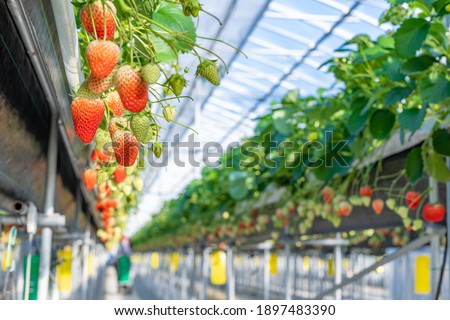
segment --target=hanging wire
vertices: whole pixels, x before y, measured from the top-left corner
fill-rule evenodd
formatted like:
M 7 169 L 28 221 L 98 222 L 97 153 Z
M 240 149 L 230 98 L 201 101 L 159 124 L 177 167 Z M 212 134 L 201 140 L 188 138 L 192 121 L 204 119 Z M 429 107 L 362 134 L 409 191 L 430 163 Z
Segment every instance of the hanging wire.
M 436 291 L 434 299 L 437 300 L 439 300 L 443 281 L 443 277 L 445 269 L 447 257 L 448 247 L 448 230 L 447 228 L 445 235 L 445 245 L 444 254 L 439 276 L 438 282 L 436 287 Z

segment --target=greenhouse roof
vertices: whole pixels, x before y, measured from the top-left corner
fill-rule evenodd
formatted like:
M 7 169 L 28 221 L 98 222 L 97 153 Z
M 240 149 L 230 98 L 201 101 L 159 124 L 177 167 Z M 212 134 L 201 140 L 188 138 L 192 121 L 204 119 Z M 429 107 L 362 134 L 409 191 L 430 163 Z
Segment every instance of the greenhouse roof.
M 267 113 L 272 101 L 281 99 L 289 90 L 299 89 L 301 95 L 314 95 L 319 88 L 334 88 L 335 79 L 322 64 L 339 53 L 334 51 L 355 35 L 363 33 L 375 38 L 386 31 L 387 25 L 378 26 L 378 19 L 389 4 L 384 0 L 226 0 L 221 1 L 204 1 L 204 10 L 218 17 L 223 22 L 222 26 L 213 18 L 203 14 L 198 23 L 198 35 L 207 38 L 219 38 L 241 49 L 246 56 L 220 42 L 201 40 L 203 46 L 217 53 L 228 64 L 229 74 L 225 72 L 220 86 L 216 87 L 193 75 L 198 61 L 186 57 L 180 64 L 189 68 L 188 81 L 193 84 L 191 92 L 185 92 L 195 100 L 184 99 L 174 104 L 178 112 L 176 121 L 192 128 L 199 133 L 193 135 L 195 141 L 200 143 L 200 147 L 193 150 L 181 146 L 176 152 L 173 142 L 179 133 L 179 141 L 188 141 L 188 136 L 194 132 L 173 122 L 162 134 L 161 140 L 169 143 L 166 167 L 149 166 L 144 173 L 145 187 L 137 216 L 130 218 L 129 231 L 134 232 L 148 220 L 151 214 L 158 212 L 164 201 L 175 198 L 189 182 L 198 177 L 204 164 L 201 149 L 208 142 L 218 142 L 225 150 L 231 143 L 240 141 L 253 133 L 257 118 Z M 188 161 L 190 156 L 201 164 L 194 165 Z

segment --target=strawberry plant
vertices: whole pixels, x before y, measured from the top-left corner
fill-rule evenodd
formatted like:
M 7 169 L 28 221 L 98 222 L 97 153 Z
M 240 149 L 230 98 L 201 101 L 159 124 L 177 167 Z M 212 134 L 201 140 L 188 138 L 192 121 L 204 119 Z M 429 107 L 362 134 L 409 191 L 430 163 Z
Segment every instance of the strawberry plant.
M 225 62 L 216 54 L 196 42 L 202 37 L 196 33 L 194 18 L 205 12 L 198 0 L 165 1 L 160 0 L 73 0 L 79 30 L 78 34 L 83 71 L 86 80 L 75 91 L 71 109 L 75 133 L 82 142 L 96 144 L 92 156 L 92 165 L 84 172 L 84 181 L 87 189 L 92 190 L 97 184 L 97 197 L 117 204 L 107 207 L 114 212 L 112 217 L 103 215 L 105 228 L 99 231 L 99 237 L 110 245 L 119 239 L 126 222 L 126 216 L 137 207 L 138 195 L 144 186 L 139 177 L 139 170 L 143 169 L 144 153 L 153 152 L 156 157 L 161 156 L 163 146 L 158 140 L 161 127 L 160 119 L 175 123 L 176 109 L 174 103 L 186 98 L 182 93 L 188 85 L 179 65 L 179 54 L 191 54 L 198 59 L 198 74 L 217 86 L 220 82 L 219 62 L 226 68 Z M 162 107 L 163 115 L 153 113 L 158 104 Z M 104 211 L 105 205 L 98 205 L 99 211 Z
M 445 212 L 439 205 L 426 204 L 430 190 L 412 191 L 429 176 L 440 182 L 450 181 L 450 172 L 444 158 L 450 156 L 449 107 L 450 100 L 449 39 L 444 19 L 448 18 L 447 1 L 390 1 L 390 7 L 380 18 L 380 24 L 389 25 L 389 31 L 375 39 L 365 35 L 358 35 L 338 48 L 341 54 L 323 64 L 337 80 L 333 90 L 321 89 L 313 96 L 301 96 L 298 90 L 289 91 L 282 100 L 274 102 L 269 113 L 259 118 L 254 135 L 246 140 L 258 145 L 254 152 L 262 159 L 270 159 L 273 163 L 262 162 L 255 165 L 247 158 L 245 151 L 236 148 L 225 154 L 220 160 L 223 165 L 215 169 L 204 168 L 201 179 L 190 183 L 178 199 L 167 202 L 159 214 L 132 238 L 137 247 L 156 247 L 167 244 L 168 238 L 175 237 L 178 243 L 190 244 L 194 241 L 207 241 L 208 237 L 193 230 L 200 227 L 214 231 L 218 225 L 238 227 L 242 234 L 248 235 L 265 229 L 248 228 L 248 214 L 256 203 L 261 202 L 279 188 L 283 188 L 283 195 L 276 205 L 280 210 L 270 209 L 267 213 L 275 226 L 274 237 L 278 238 L 280 233 L 277 229 L 291 228 L 295 225 L 295 233 L 306 234 L 318 219 L 327 220 L 337 228 L 343 219 L 350 219 L 364 206 L 378 214 L 389 211 L 397 213 L 404 225 L 387 234 L 380 234 L 369 242 L 378 246 L 388 237 L 395 246 L 405 245 L 411 232 L 420 232 L 423 224 L 420 213 L 426 221 L 441 221 Z M 383 176 L 382 160 L 386 146 L 391 142 L 403 144 L 415 138 L 420 131 L 426 138 L 409 150 L 402 168 L 391 174 Z M 218 84 L 216 63 L 213 58 L 200 59 L 196 74 Z M 168 91 L 180 95 L 185 84 L 183 75 L 177 71 L 165 80 Z M 292 142 L 291 148 L 273 148 L 263 137 L 269 133 L 279 142 Z M 192 1 L 182 1 L 184 14 L 193 15 L 202 9 Z M 297 204 L 297 215 L 288 215 L 292 203 Z M 340 141 L 347 141 L 337 154 L 334 148 Z M 171 39 L 185 50 L 186 44 Z M 219 232 L 213 239 L 218 240 L 223 233 Z M 318 150 L 317 143 L 327 148 Z M 226 220 L 221 214 L 229 211 Z M 386 187 L 384 181 L 389 181 L 391 185 Z M 286 216 L 290 223 L 283 222 Z

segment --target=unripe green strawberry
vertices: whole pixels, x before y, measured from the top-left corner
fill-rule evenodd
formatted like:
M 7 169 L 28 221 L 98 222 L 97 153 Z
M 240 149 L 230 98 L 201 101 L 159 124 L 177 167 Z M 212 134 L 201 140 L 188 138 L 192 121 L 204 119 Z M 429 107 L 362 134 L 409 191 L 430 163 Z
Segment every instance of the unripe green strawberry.
M 160 158 L 162 153 L 163 147 L 163 146 L 161 142 L 155 142 L 154 144 L 153 142 L 152 149 L 153 152 L 157 158 Z
M 80 98 L 91 99 L 96 99 L 100 97 L 100 94 L 97 94 L 91 91 L 88 86 L 88 81 L 86 81 L 82 83 L 78 90 L 76 94 L 76 96 Z
M 180 96 L 184 87 L 186 83 L 186 81 L 183 76 L 177 73 L 172 75 L 171 75 L 167 83 L 173 92 L 176 96 Z
M 369 207 L 371 203 L 371 198 L 367 196 L 363 196 L 362 198 L 361 196 L 362 203 L 365 207 Z
M 400 217 L 404 218 L 407 218 L 409 213 L 409 211 L 408 207 L 404 206 L 400 206 L 396 208 L 395 207 L 395 211 Z
M 108 181 L 109 177 L 109 174 L 107 170 L 103 169 L 102 169 L 98 171 L 97 176 L 97 185 L 99 186 Z
M 122 189 L 122 190 L 126 196 L 130 196 L 130 195 L 132 191 L 132 186 L 130 185 L 125 185 Z
M 170 122 L 173 121 L 176 115 L 176 110 L 173 106 L 169 105 L 170 106 L 165 107 L 163 111 L 163 115 L 166 121 Z
M 181 0 L 180 2 L 182 5 L 183 12 L 185 16 L 189 16 L 191 15 L 194 17 L 198 17 L 199 12 L 201 9 L 201 5 L 198 0 Z
M 130 127 L 137 140 L 142 143 L 148 143 L 151 139 L 152 137 L 151 122 L 149 118 L 143 114 L 137 114 L 132 117 L 132 118 L 130 122 Z
M 138 161 L 136 161 L 132 166 L 126 167 L 125 166 L 125 170 L 127 177 L 131 176 L 135 171 L 137 167 L 138 163 Z
M 105 144 L 107 148 L 111 143 L 111 138 L 109 132 L 108 132 L 105 130 L 99 129 L 96 134 L 95 137 L 95 149 L 100 150 L 105 150 Z
M 147 84 L 151 85 L 152 84 L 156 83 L 160 76 L 160 68 L 155 64 L 146 64 L 141 70 L 141 76 Z
M 386 200 L 386 204 L 387 206 L 390 210 L 394 210 L 396 205 L 396 203 L 395 199 L 390 198 Z
M 133 185 L 135 189 L 139 192 L 141 192 L 143 189 L 144 184 L 143 180 L 139 177 L 135 177 L 133 181 Z
M 413 227 L 412 227 L 414 231 L 418 231 L 418 230 L 422 229 L 423 225 L 423 220 L 419 219 L 415 219 L 413 222 Z
M 197 76 L 200 75 L 214 85 L 218 86 L 220 83 L 220 79 L 218 69 L 214 60 L 205 59 L 198 65 L 196 73 Z

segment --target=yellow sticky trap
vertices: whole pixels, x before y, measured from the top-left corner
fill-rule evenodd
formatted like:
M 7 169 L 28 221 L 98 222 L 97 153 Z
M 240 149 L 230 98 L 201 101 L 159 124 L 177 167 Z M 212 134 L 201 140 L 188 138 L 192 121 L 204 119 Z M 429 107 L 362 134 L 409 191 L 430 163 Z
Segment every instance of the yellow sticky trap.
M 94 274 L 94 258 L 92 253 L 90 253 L 87 257 L 87 275 L 89 276 L 93 276 Z
M 173 254 L 172 252 L 170 266 L 170 270 L 174 272 L 177 272 L 179 267 L 179 254 L 178 252 L 174 252 Z
M 13 258 L 12 260 L 12 254 L 10 257 L 9 261 L 6 260 L 8 260 L 7 257 L 7 251 L 5 250 L 3 255 L 2 264 L 2 271 L 7 271 L 9 267 L 10 266 L 11 266 Z
M 305 256 L 304 258 L 303 256 L 302 263 L 302 267 L 304 271 L 309 271 L 310 267 L 310 258 L 309 256 Z
M 151 268 L 154 269 L 158 269 L 159 267 L 159 253 L 155 253 L 157 252 L 151 254 Z
M 324 268 L 324 260 L 322 259 L 318 259 L 318 264 L 319 268 Z
M 430 257 L 427 255 L 416 256 L 415 263 L 415 294 L 431 294 L 431 270 Z
M 348 270 L 349 266 L 349 261 L 346 257 L 344 260 L 343 258 L 343 268 L 344 270 Z
M 327 260 L 327 274 L 329 277 L 333 277 L 335 272 L 334 264 L 334 260 L 330 258 L 330 259 Z
M 271 275 L 277 275 L 278 273 L 278 255 L 276 254 L 270 254 L 269 261 L 269 270 Z
M 222 285 L 226 284 L 226 256 L 225 252 L 221 251 L 216 251 L 211 254 L 211 283 L 214 285 Z
M 56 277 L 59 291 L 64 292 L 72 292 L 72 276 L 71 272 L 72 266 L 71 267 L 72 261 L 72 248 L 69 246 L 67 246 L 63 249 L 57 251 L 57 256 L 59 263 L 56 268 Z

